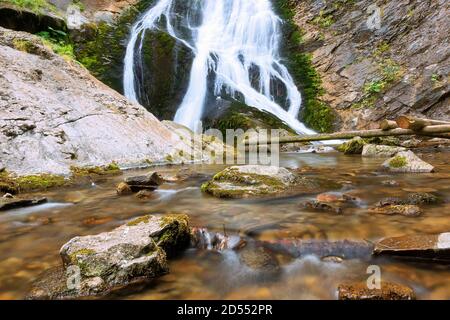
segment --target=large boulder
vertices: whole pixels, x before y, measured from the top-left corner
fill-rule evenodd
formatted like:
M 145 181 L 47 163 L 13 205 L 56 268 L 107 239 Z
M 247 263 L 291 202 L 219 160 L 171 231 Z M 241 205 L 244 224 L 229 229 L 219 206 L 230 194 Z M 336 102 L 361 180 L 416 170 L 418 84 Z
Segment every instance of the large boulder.
M 59 271 L 61 275 L 59 282 L 66 283 L 73 272 L 79 270 L 80 282 L 77 287 L 68 287 L 60 284 L 49 287 L 48 283 L 53 278 L 39 279 L 31 292 L 30 298 L 74 298 L 83 296 L 104 295 L 120 288 L 125 288 L 130 285 L 147 281 L 155 277 L 168 273 L 167 256 L 171 256 L 189 244 L 190 236 L 188 216 L 175 214 L 162 216 L 143 216 L 135 219 L 109 232 L 89 236 L 75 237 L 61 247 L 60 253 L 65 272 Z M 48 288 L 59 288 L 55 291 L 48 290 Z
M 434 168 L 432 165 L 422 160 L 411 151 L 402 151 L 404 152 L 399 152 L 393 157 L 385 161 L 382 166 L 386 170 L 391 172 L 400 173 L 426 173 L 433 172 Z
M 202 190 L 207 193 L 220 198 L 243 198 L 253 196 L 257 196 L 280 193 L 296 183 L 297 177 L 291 172 L 285 168 L 274 166 L 269 166 L 249 165 L 247 166 L 236 166 L 230 167 L 218 173 L 208 182 L 202 185 Z
M 399 152 L 406 151 L 406 148 L 400 147 L 391 146 L 383 145 L 367 144 L 363 146 L 362 155 L 364 157 L 391 157 L 395 155 L 395 154 Z
M 125 98 L 90 75 L 88 71 L 74 61 L 68 61 L 55 53 L 43 44 L 40 38 L 23 32 L 16 32 L 0 28 L 0 97 L 0 143 L 2 147 L 0 151 L 0 167 L 5 167 L 10 171 L 22 175 L 46 172 L 57 174 L 70 174 L 70 166 L 81 167 L 106 165 L 115 161 L 121 166 L 145 165 L 149 163 L 170 162 L 173 154 L 186 153 L 190 152 L 189 141 L 184 141 L 141 106 L 129 102 Z
M 374 255 L 385 255 L 418 259 L 428 259 L 435 260 L 450 261 L 450 232 L 431 235 L 410 235 L 395 237 L 391 237 L 385 238 L 376 243 L 374 250 Z

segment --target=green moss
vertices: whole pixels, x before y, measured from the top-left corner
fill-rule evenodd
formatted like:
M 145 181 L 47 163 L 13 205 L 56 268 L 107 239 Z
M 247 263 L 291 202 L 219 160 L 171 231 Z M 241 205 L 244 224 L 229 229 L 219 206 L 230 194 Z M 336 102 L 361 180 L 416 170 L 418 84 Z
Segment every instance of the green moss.
M 342 152 L 345 154 L 361 154 L 364 146 L 366 144 L 365 140 L 359 137 L 356 137 L 338 146 L 338 151 Z
M 319 132 L 328 132 L 332 131 L 335 119 L 335 115 L 332 109 L 320 99 L 324 92 L 321 79 L 319 75 L 313 66 L 312 61 L 312 57 L 309 53 L 301 52 L 301 46 L 303 42 L 303 33 L 295 24 L 293 20 L 294 16 L 295 2 L 282 0 L 274 0 L 275 9 L 276 9 L 285 22 L 283 28 L 284 39 L 282 48 L 283 54 L 287 59 L 287 66 L 293 77 L 303 96 L 303 107 L 300 115 L 305 123 L 305 124 Z
M 71 172 L 73 177 L 75 178 L 82 177 L 89 177 L 101 175 L 109 175 L 118 174 L 122 173 L 120 167 L 114 162 L 110 164 L 105 166 L 83 167 L 76 167 L 74 166 L 70 167 Z
M 12 42 L 15 49 L 21 51 L 29 53 L 33 53 L 31 52 L 30 52 L 33 48 L 34 47 L 33 43 L 27 40 L 21 39 L 14 39 Z
M 92 249 L 84 248 L 86 249 L 81 249 L 74 252 L 69 255 L 70 259 L 73 264 L 77 264 L 78 262 L 78 256 L 83 256 L 94 255 L 96 252 Z
M 54 12 L 56 11 L 56 7 L 52 4 L 48 2 L 45 0 L 0 0 L 0 3 L 6 3 L 14 5 L 20 8 L 27 9 L 36 13 L 41 13 L 46 11 L 50 11 Z
M 151 216 L 150 215 L 146 215 L 135 219 L 127 223 L 127 226 L 135 226 L 140 224 L 141 223 L 149 223 Z
M 67 181 L 63 176 L 54 175 L 48 174 L 43 174 L 39 175 L 22 176 L 15 179 L 15 180 L 19 187 L 19 191 L 22 192 L 41 190 L 44 190 L 52 188 L 59 187 L 66 185 Z
M 403 167 L 407 165 L 407 161 L 406 157 L 402 156 L 396 156 L 389 161 L 389 166 L 393 168 L 399 168 Z
M 163 227 L 162 233 L 156 237 L 154 239 L 158 246 L 162 248 L 167 254 L 170 257 L 176 254 L 179 249 L 186 247 L 189 243 L 190 238 L 189 217 L 184 214 L 169 214 L 162 217 L 161 222 L 161 227 Z

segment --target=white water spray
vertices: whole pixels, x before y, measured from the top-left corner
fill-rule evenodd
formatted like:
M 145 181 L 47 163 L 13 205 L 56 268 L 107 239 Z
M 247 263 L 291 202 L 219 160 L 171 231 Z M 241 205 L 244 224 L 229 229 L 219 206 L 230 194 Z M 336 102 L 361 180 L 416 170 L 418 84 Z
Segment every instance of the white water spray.
M 136 61 L 141 61 L 142 44 L 147 30 L 162 30 L 192 50 L 194 55 L 188 88 L 183 100 L 175 116 L 174 121 L 193 129 L 202 118 L 208 89 L 208 75 L 214 74 L 214 95 L 218 97 L 223 93 L 234 97 L 239 94 L 244 97 L 246 104 L 268 112 L 276 116 L 299 133 L 306 134 L 315 133 L 303 125 L 297 118 L 302 101 L 301 96 L 288 70 L 282 63 L 279 54 L 279 45 L 281 37 L 280 18 L 274 13 L 270 0 L 183 0 L 184 5 L 188 6 L 189 12 L 182 23 L 188 32 L 181 32 L 175 22 L 179 19 L 175 10 L 175 0 L 159 0 L 156 5 L 149 9 L 133 26 L 125 57 L 124 86 L 125 95 L 132 101 L 139 102 L 136 90 L 137 85 L 135 69 Z M 287 111 L 275 102 L 273 86 L 275 82 L 282 83 L 286 93 Z M 201 21 L 197 24 L 190 19 L 200 16 Z M 256 71 L 258 75 L 258 82 L 251 81 Z

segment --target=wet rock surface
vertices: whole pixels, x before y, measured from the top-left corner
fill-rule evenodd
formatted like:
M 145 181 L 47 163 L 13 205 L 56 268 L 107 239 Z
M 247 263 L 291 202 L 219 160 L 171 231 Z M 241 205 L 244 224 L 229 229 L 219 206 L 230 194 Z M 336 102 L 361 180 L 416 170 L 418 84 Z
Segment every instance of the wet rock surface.
M 338 151 L 342 152 L 347 155 L 352 154 L 360 154 L 363 152 L 363 148 L 366 143 L 365 140 L 360 137 L 356 137 L 342 144 L 338 147 Z
M 387 215 L 397 215 L 397 214 L 405 216 L 413 217 L 417 217 L 421 215 L 422 213 L 421 209 L 418 206 L 414 205 L 383 205 L 385 206 L 381 206 L 370 209 L 369 210 L 370 213 L 380 214 Z
M 376 243 L 374 250 L 374 255 L 384 255 L 393 256 L 416 259 L 433 260 L 450 262 L 450 232 L 432 235 L 408 235 L 397 237 L 385 238 Z
M 381 282 L 381 289 L 369 289 L 367 283 L 363 283 L 343 284 L 339 285 L 338 290 L 338 299 L 341 300 L 415 300 L 415 295 L 414 291 L 410 288 L 406 286 L 394 283 L 386 282 Z
M 411 151 L 407 151 L 403 152 L 399 152 L 393 157 L 385 161 L 382 166 L 387 171 L 395 173 L 428 173 L 434 171 L 434 167 L 421 159 Z
M 44 198 L 29 199 L 25 199 L 10 197 L 0 197 L 0 211 L 4 211 L 9 210 L 26 207 L 38 205 L 42 204 L 47 202 L 47 198 L 43 197 Z
M 212 180 L 202 185 L 202 190 L 207 193 L 220 198 L 242 198 L 254 196 L 259 196 L 280 193 L 296 183 L 297 176 L 285 168 L 270 166 L 262 166 L 251 165 L 247 166 L 236 166 L 230 167 L 215 175 Z
M 143 216 L 135 219 L 122 226 L 111 231 L 92 236 L 76 237 L 61 247 L 60 253 L 64 267 L 57 272 L 62 273 L 60 278 L 55 287 L 52 283 L 53 275 L 49 278 L 43 277 L 35 283 L 28 298 L 43 299 L 74 298 L 95 295 L 105 295 L 115 290 L 148 281 L 156 277 L 168 273 L 167 255 L 171 256 L 181 249 L 186 247 L 189 242 L 189 228 L 187 215 L 167 215 L 162 217 L 152 216 Z M 79 272 L 81 279 L 77 287 L 67 287 L 69 277 L 74 271 Z

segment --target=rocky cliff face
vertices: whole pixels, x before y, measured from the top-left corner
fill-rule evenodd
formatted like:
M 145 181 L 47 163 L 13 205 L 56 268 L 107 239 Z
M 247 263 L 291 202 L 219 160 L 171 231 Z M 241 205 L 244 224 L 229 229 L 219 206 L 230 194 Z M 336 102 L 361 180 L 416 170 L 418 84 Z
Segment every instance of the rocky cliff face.
M 113 162 L 123 165 L 129 165 L 152 162 L 164 162 L 176 152 L 190 148 L 174 132 L 162 124 L 142 107 L 128 102 L 125 98 L 96 79 L 84 68 L 74 61 L 65 59 L 55 53 L 43 44 L 40 38 L 27 33 L 13 31 L 0 28 L 0 168 L 5 166 L 8 171 L 24 174 L 47 172 L 58 174 L 68 173 L 71 166 L 83 166 L 104 165 Z
M 290 4 L 295 12 L 294 21 L 302 32 L 302 45 L 298 49 L 312 54 L 312 62 L 322 79 L 324 91 L 322 101 L 331 106 L 338 116 L 336 127 L 340 129 L 369 128 L 376 125 L 376 121 L 385 118 L 393 118 L 402 114 L 412 114 L 440 119 L 450 119 L 449 84 L 450 56 L 448 32 L 450 25 L 448 17 L 449 3 L 445 0 L 393 0 L 389 1 L 345 0 L 326 1 L 322 0 L 290 0 Z

